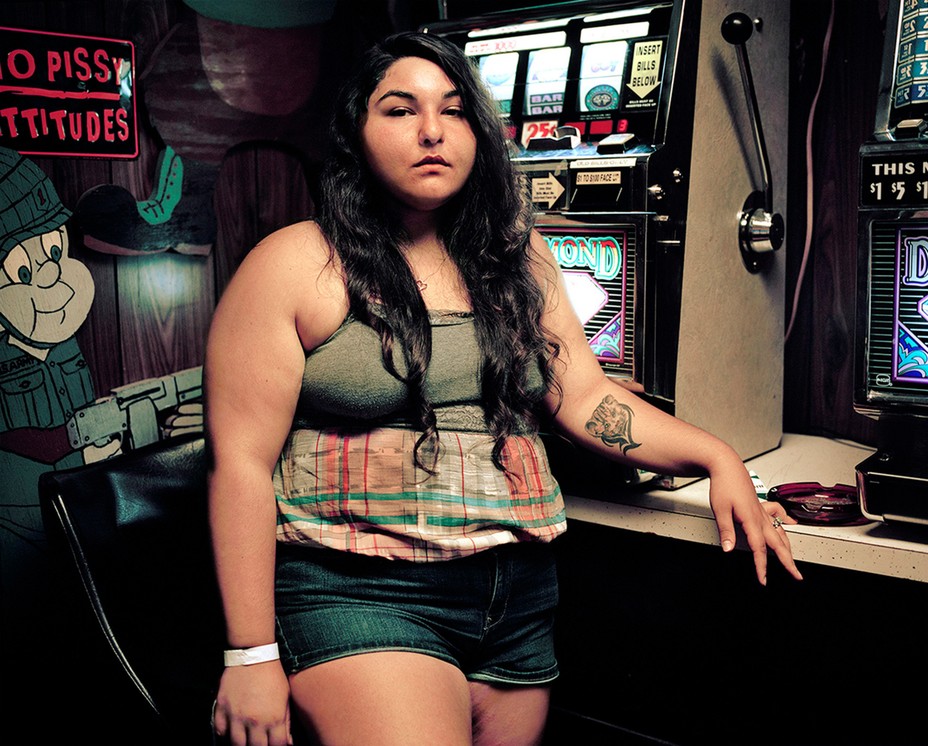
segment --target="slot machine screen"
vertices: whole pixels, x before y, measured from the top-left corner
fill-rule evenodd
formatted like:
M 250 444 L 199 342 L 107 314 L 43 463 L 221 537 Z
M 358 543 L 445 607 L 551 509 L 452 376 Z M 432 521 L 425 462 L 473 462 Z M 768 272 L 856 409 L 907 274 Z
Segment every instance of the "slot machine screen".
M 613 41 L 588 44 L 582 48 L 581 65 L 579 80 L 579 99 L 582 112 L 611 110 L 619 108 L 619 93 L 622 89 L 628 46 L 628 41 Z
M 636 242 L 637 228 L 634 224 L 588 225 L 553 219 L 537 226 L 563 271 L 570 301 L 581 321 L 592 350 L 607 374 L 633 379 L 636 368 L 635 323 L 635 293 L 638 267 Z
M 533 50 L 528 53 L 528 70 L 525 87 L 525 100 L 523 111 L 524 115 L 533 116 L 551 114 L 560 114 L 563 110 L 568 64 L 570 57 L 570 48 L 563 46 L 550 48 Z
M 474 59 L 484 80 L 493 93 L 515 141 L 525 148 L 532 137 L 548 137 L 560 126 L 575 126 L 586 143 L 596 141 L 610 134 L 633 132 L 644 142 L 658 142 L 658 116 L 671 23 L 673 3 L 657 2 L 610 11 L 581 13 L 493 25 L 491 17 L 481 18 L 479 24 L 434 28 L 463 48 L 466 55 Z
M 512 100 L 514 95 L 516 74 L 519 58 L 518 52 L 505 52 L 507 53 L 492 54 L 481 57 L 478 62 L 479 70 L 482 78 L 498 103 L 502 114 L 507 115 L 511 113 Z
M 863 410 L 874 409 L 889 411 L 919 409 L 928 415 L 928 222 L 874 222 L 871 226 L 870 250 L 867 288 L 866 340 L 862 390 L 859 395 L 859 405 Z

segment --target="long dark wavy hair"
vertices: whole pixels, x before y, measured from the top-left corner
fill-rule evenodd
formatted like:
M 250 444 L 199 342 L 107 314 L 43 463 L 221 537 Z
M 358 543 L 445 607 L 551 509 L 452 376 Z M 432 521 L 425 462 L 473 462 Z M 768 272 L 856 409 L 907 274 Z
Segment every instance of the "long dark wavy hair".
M 351 314 L 380 333 L 385 368 L 408 386 L 412 423 L 423 432 L 416 445 L 416 462 L 431 472 L 438 450 L 433 450 L 432 467 L 425 465 L 419 452 L 423 442 L 437 449 L 438 439 L 435 411 L 425 395 L 424 382 L 431 355 L 431 331 L 427 310 L 400 248 L 409 241 L 383 186 L 373 175 L 362 152 L 361 135 L 369 98 L 393 62 L 404 57 L 420 57 L 440 66 L 459 92 L 464 112 L 476 138 L 476 159 L 471 175 L 460 192 L 442 210 L 438 235 L 459 271 L 471 299 L 478 341 L 482 352 L 482 397 L 488 429 L 495 440 L 492 460 L 503 470 L 501 455 L 506 437 L 526 427 L 537 428 L 536 410 L 545 391 L 557 385 L 552 366 L 560 347 L 542 328 L 544 296 L 533 270 L 529 239 L 533 221 L 533 208 L 509 159 L 509 145 L 496 106 L 471 63 L 457 46 L 438 36 L 411 32 L 392 35 L 370 50 L 340 92 L 332 119 L 330 153 L 320 178 L 320 204 L 316 219 L 345 271 Z M 407 367 L 403 376 L 393 364 L 394 344 L 401 350 Z M 541 393 L 529 383 L 540 369 L 544 385 Z

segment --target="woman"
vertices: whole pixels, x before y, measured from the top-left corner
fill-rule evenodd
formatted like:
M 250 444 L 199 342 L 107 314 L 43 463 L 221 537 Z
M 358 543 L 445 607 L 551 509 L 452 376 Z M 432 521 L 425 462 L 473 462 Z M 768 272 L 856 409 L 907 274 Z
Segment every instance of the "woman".
M 531 210 L 511 167 L 494 104 L 459 49 L 435 36 L 402 33 L 375 47 L 342 93 L 333 124 L 333 157 L 325 170 L 319 218 L 274 232 L 248 255 L 219 303 L 209 340 L 206 370 L 208 430 L 213 458 L 210 482 L 211 524 L 230 647 L 217 701 L 214 726 L 236 744 L 285 744 L 289 729 L 288 701 L 321 743 L 536 743 L 546 718 L 549 685 L 557 673 L 550 634 L 557 589 L 549 542 L 565 529 L 563 503 L 536 434 L 540 413 L 569 438 L 604 455 L 664 473 L 708 475 L 723 549 L 733 548 L 737 521 L 746 533 L 763 584 L 768 546 L 798 579 L 786 537 L 762 507 L 739 457 L 723 442 L 651 407 L 603 375 L 568 301 L 561 274 L 542 238 L 531 230 Z

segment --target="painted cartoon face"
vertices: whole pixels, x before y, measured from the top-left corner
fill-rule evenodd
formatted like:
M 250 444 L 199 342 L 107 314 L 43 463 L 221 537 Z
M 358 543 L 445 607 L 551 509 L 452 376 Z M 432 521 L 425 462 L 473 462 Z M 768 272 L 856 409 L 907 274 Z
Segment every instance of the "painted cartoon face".
M 461 190 L 472 170 L 476 151 L 476 138 L 463 112 L 461 100 L 452 82 L 440 67 L 417 56 L 398 59 L 390 66 L 368 101 L 368 111 L 362 130 L 362 140 L 367 160 L 374 173 L 398 201 L 414 210 L 427 211 L 439 208 Z
M 11 333 L 14 338 L 37 347 L 47 347 L 61 342 L 72 336 L 88 315 L 94 297 L 94 285 L 89 270 L 80 262 L 68 256 L 68 234 L 63 226 L 44 234 L 26 239 L 11 249 L 0 265 L 0 325 Z

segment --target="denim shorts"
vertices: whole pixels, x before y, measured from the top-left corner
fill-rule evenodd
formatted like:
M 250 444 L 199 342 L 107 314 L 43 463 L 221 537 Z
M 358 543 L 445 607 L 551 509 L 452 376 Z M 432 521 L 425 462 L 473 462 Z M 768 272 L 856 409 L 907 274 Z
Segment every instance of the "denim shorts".
M 469 557 L 435 562 L 415 562 L 385 559 L 329 549 L 310 548 L 280 543 L 277 548 L 276 593 L 277 629 L 284 669 L 291 674 L 311 666 L 342 657 L 374 651 L 409 651 L 433 656 L 457 666 L 468 679 L 500 684 L 545 684 L 556 679 L 558 672 L 553 640 L 554 613 L 557 602 L 557 577 L 552 546 L 538 543 L 511 544 L 485 550 Z

